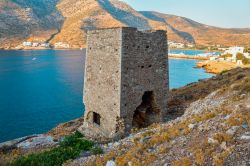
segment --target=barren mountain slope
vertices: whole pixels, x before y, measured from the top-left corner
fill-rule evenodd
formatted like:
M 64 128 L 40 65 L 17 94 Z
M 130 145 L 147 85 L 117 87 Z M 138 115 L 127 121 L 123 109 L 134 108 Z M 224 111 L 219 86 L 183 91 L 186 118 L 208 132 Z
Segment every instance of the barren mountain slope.
M 58 9 L 62 14 L 65 18 L 65 22 L 64 23 L 60 33 L 56 35 L 52 41 L 51 42 L 53 43 L 61 41 L 62 42 L 69 43 L 71 47 L 76 48 L 85 47 L 86 41 L 86 34 L 87 30 L 98 28 L 104 28 L 117 27 L 124 26 L 124 24 L 119 21 L 115 19 L 107 12 L 100 5 L 97 1 L 89 0 L 62 0 L 57 6 Z
M 199 45 L 214 45 L 218 44 L 226 46 L 233 45 L 246 45 L 250 46 L 250 29 L 224 29 L 201 24 L 192 20 L 182 17 L 154 12 L 150 12 L 146 11 L 142 12 L 137 11 L 127 4 L 118 0 L 35 0 L 0 0 L 0 48 L 14 47 L 22 42 L 26 40 L 35 41 L 47 41 L 53 44 L 57 42 L 61 42 L 68 43 L 73 48 L 86 47 L 86 31 L 90 29 L 126 26 L 135 27 L 142 30 L 147 30 L 152 29 L 157 30 L 159 29 L 168 31 L 168 38 L 173 41 L 185 43 L 195 43 Z
M 60 28 L 63 21 L 63 17 L 60 14 L 55 8 L 55 4 L 57 3 L 57 0 L 38 0 L 34 1 L 30 0 L 24 1 L 26 0 L 0 0 L 0 48 L 13 47 L 19 44 L 23 41 L 31 39 L 35 36 L 37 41 L 45 41 L 49 39 L 51 35 L 57 32 Z
M 194 39 L 188 40 L 180 34 L 176 34 L 177 30 L 174 31 L 172 28 L 170 28 L 164 23 L 160 21 L 156 20 L 149 19 L 142 14 L 136 11 L 130 6 L 123 2 L 116 0 L 106 1 L 108 0 L 101 0 L 93 1 L 87 0 L 83 1 L 77 0 L 72 1 L 62 0 L 57 6 L 58 8 L 66 19 L 61 31 L 51 42 L 54 43 L 60 41 L 66 42 L 70 44 L 73 48 L 85 47 L 86 41 L 86 31 L 90 29 L 101 28 L 119 27 L 122 26 L 136 27 L 141 30 L 148 30 L 152 29 L 159 30 L 168 30 L 169 36 L 177 41 L 186 42 L 193 42 Z M 80 37 L 83 36 L 83 38 Z
M 144 11 L 145 12 L 141 12 L 144 16 L 152 20 L 155 20 L 163 22 L 169 27 L 173 30 L 175 35 L 178 34 L 184 38 L 190 41 L 193 39 L 196 44 L 203 45 L 218 45 L 216 44 L 228 46 L 235 45 L 244 45 L 249 46 L 250 44 L 250 29 L 228 29 L 215 27 L 206 25 L 199 23 L 187 18 L 172 15 L 164 14 L 156 12 L 152 12 Z M 169 34 L 171 40 L 177 40 L 174 35 Z

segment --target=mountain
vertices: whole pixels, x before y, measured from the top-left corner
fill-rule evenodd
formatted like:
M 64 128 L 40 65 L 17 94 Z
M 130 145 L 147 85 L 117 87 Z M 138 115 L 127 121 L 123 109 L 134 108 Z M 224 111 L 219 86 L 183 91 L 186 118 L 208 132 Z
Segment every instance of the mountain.
M 250 29 L 229 29 L 221 28 L 205 25 L 184 17 L 182 17 L 154 12 L 150 12 L 144 11 L 146 12 L 139 12 L 141 13 L 146 17 L 149 19 L 158 21 L 163 22 L 167 26 L 170 33 L 169 35 L 171 40 L 175 40 L 177 41 L 181 40 L 175 37 L 178 36 L 185 41 L 193 42 L 200 45 L 223 45 L 227 46 L 234 45 L 249 45 L 250 43 Z
M 235 45 L 250 45 L 250 29 L 226 29 L 205 25 L 194 21 L 187 18 L 155 12 L 147 11 L 138 12 L 125 3 L 117 0 L 34 0 L 0 0 L 0 48 L 12 48 L 24 41 L 28 41 L 49 42 L 53 44 L 57 42 L 61 42 L 68 43 L 73 48 L 86 47 L 86 34 L 87 30 L 99 28 L 105 28 L 127 26 L 136 27 L 141 30 L 159 29 L 168 31 L 169 40 L 185 43 L 194 43 L 200 45 L 217 45 L 217 44 L 226 46 Z
M 0 48 L 13 47 L 25 40 L 28 39 L 35 41 L 44 41 L 48 40 L 51 36 L 59 31 L 61 26 L 63 23 L 63 18 L 62 16 L 55 7 L 57 0 L 0 0 Z

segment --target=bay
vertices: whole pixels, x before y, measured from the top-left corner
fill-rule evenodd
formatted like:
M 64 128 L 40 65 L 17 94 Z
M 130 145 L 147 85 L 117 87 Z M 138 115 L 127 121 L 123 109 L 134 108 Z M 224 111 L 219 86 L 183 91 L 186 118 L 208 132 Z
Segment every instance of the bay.
M 72 120 L 82 116 L 84 112 L 84 106 L 82 102 L 83 90 L 85 51 L 75 50 L 54 50 L 20 51 L 0 51 L 0 142 L 9 140 L 32 134 L 37 134 L 46 132 L 60 123 Z M 211 77 L 213 75 L 206 73 L 205 70 L 193 68 L 197 60 L 169 59 L 170 77 L 170 88 L 177 88 L 198 80 Z

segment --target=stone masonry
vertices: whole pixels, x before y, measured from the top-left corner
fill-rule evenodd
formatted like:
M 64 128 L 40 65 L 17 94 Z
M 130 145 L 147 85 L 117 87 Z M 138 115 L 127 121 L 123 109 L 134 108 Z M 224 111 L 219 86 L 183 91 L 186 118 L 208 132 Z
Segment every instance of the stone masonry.
M 93 30 L 88 32 L 87 41 L 87 53 L 85 69 L 84 96 L 85 112 L 84 119 L 84 123 L 81 131 L 86 135 L 90 135 L 94 133 L 99 136 L 103 136 L 108 138 L 112 138 L 118 135 L 128 134 L 132 128 L 139 128 L 146 127 L 153 123 L 163 121 L 163 116 L 167 110 L 167 97 L 169 88 L 168 75 L 167 40 L 165 31 L 147 31 L 143 32 L 139 31 L 135 28 L 124 27 L 122 28 L 117 28 Z

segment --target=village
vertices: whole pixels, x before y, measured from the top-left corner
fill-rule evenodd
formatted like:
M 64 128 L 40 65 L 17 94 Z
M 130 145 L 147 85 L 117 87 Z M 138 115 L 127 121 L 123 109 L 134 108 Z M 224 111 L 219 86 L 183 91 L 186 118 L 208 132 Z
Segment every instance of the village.
M 169 55 L 168 53 L 169 58 L 180 59 L 191 59 L 200 60 L 196 64 L 196 68 L 204 68 L 208 73 L 212 73 L 217 74 L 234 68 L 241 67 L 241 68 L 250 67 L 250 52 L 248 47 L 237 46 L 227 47 L 222 47 L 219 45 L 202 48 L 205 49 L 204 53 L 199 53 L 192 55 L 186 55 L 185 50 L 195 51 L 198 50 L 200 46 L 198 46 L 193 43 L 181 43 L 173 41 L 168 41 Z M 52 44 L 47 42 L 37 42 L 25 41 L 16 47 L 17 50 L 32 50 L 55 49 L 72 49 L 68 43 L 62 42 L 57 42 Z M 175 50 L 179 51 L 181 52 L 176 53 L 175 54 Z
M 19 50 L 22 49 L 49 49 L 53 48 L 56 49 L 70 49 L 70 45 L 68 43 L 60 42 L 54 43 L 52 46 L 50 43 L 44 42 L 38 42 L 24 41 L 24 42 L 17 46 L 15 49 Z
M 203 61 L 197 62 L 197 67 L 200 68 L 204 68 L 208 73 L 212 73 L 216 74 L 230 70 L 238 67 L 242 68 L 246 68 L 250 67 L 250 53 L 243 47 L 239 47 L 235 46 L 237 47 L 231 47 L 227 49 L 222 53 L 217 55 L 213 55 L 208 57 L 210 59 Z
M 231 47 L 227 49 L 225 49 L 225 51 L 221 54 L 216 56 L 210 57 L 210 60 L 213 61 L 224 61 L 236 63 L 238 65 L 245 65 L 249 63 L 250 63 L 250 53 L 246 51 L 244 47 L 240 47 L 236 46 L 235 47 Z

